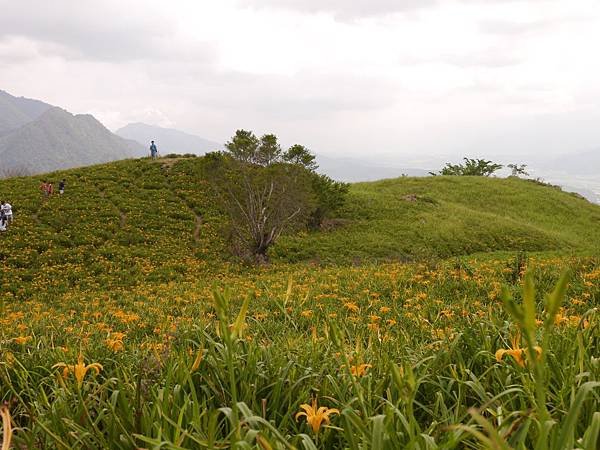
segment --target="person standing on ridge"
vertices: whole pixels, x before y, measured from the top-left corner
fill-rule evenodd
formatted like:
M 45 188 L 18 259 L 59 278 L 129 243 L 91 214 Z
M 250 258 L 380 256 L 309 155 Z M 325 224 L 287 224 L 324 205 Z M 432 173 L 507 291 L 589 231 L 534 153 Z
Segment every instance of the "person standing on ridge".
M 65 188 L 65 179 L 62 179 L 59 183 L 59 193 L 60 195 L 64 194 Z
M 151 157 L 152 159 L 156 159 L 158 154 L 157 146 L 156 146 L 154 141 L 151 141 L 150 150 Z

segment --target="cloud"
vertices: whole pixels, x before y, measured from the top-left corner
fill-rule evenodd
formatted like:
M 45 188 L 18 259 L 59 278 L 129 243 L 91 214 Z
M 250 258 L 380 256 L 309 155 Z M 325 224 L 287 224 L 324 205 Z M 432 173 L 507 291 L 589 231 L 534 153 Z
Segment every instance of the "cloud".
M 209 93 L 208 101 L 225 108 L 245 110 L 249 113 L 259 114 L 274 119 L 288 119 L 293 120 L 309 118 L 322 119 L 334 114 L 346 111 L 367 111 L 380 109 L 393 105 L 395 101 L 393 87 L 376 79 L 345 74 L 323 74 L 299 73 L 293 76 L 278 76 L 268 75 L 251 77 L 241 74 L 231 76 L 239 80 Z M 226 91 L 234 95 L 225 96 Z
M 301 142 L 329 153 L 360 154 L 370 148 L 414 155 L 457 147 L 471 134 L 491 137 L 484 124 L 504 120 L 517 124 L 527 115 L 569 112 L 599 104 L 600 61 L 590 56 L 600 35 L 600 8 L 585 22 L 563 22 L 580 14 L 592 0 L 554 1 L 549 9 L 535 0 L 427 0 L 423 1 L 281 0 L 221 0 L 217 2 L 146 0 L 0 0 L 0 88 L 12 93 L 40 99 L 78 113 L 92 112 L 113 130 L 135 120 L 176 127 L 217 141 L 224 141 L 237 127 L 276 133 L 286 142 Z M 598 128 L 590 125 L 586 142 L 600 139 Z M 540 127 L 529 131 L 532 136 L 546 132 Z
M 517 65 L 523 62 L 524 58 L 518 56 L 512 51 L 502 48 L 489 48 L 474 53 L 466 54 L 445 55 L 440 58 L 441 62 L 464 68 L 474 67 L 497 68 L 507 67 Z
M 367 17 L 386 15 L 414 10 L 435 5 L 438 0 L 239 0 L 241 5 L 260 9 L 269 8 L 290 10 L 313 14 L 318 13 L 330 13 L 342 20 L 348 20 Z
M 546 31 L 558 27 L 567 22 L 573 21 L 575 19 L 560 18 L 562 19 L 555 18 L 551 19 L 547 19 L 524 22 L 520 22 L 504 20 L 485 20 L 480 22 L 480 29 L 485 33 L 500 35 L 516 36 Z
M 45 51 L 70 59 L 84 59 L 110 61 L 126 61 L 155 58 L 189 58 L 210 60 L 213 56 L 211 45 L 195 42 L 178 41 L 176 23 L 153 7 L 150 1 L 133 0 L 127 3 L 114 0 L 104 0 L 100 2 L 92 0 L 52 0 L 52 2 L 41 2 L 37 0 L 0 0 L 0 39 L 19 38 L 41 43 L 47 46 Z

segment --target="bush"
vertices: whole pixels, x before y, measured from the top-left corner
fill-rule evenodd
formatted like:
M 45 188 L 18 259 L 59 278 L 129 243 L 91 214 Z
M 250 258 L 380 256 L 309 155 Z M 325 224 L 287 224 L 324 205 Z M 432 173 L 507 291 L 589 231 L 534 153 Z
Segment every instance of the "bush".
M 441 169 L 438 173 L 430 172 L 431 175 L 454 176 L 490 176 L 504 167 L 500 164 L 494 163 L 490 161 L 482 159 L 477 159 L 463 158 L 465 164 L 455 164 L 447 163 L 445 167 Z

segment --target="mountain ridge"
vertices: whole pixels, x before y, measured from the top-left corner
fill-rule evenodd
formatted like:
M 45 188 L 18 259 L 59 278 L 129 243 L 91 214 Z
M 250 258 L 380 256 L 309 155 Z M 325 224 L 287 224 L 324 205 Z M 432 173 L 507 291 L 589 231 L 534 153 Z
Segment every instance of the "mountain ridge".
M 126 140 L 112 133 L 94 117 L 89 114 L 74 115 L 59 107 L 51 107 L 36 119 L 7 134 L 0 137 L 0 165 L 4 170 L 17 169 L 29 173 L 40 173 L 112 161 L 120 159 L 143 156 L 145 152 L 144 148 L 135 142 Z
M 24 125 L 37 119 L 45 112 L 53 106 L 39 100 L 22 97 L 17 97 L 10 95 L 7 91 L 0 90 L 0 137 L 19 128 Z

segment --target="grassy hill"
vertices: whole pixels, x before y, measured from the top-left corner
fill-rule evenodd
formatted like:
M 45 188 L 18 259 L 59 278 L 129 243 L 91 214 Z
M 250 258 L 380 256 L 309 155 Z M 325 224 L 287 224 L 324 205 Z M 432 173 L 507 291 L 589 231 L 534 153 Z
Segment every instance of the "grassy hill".
M 0 181 L 0 195 L 14 204 L 16 224 L 2 239 L 3 270 L 30 272 L 42 268 L 49 272 L 71 265 L 70 272 L 115 278 L 115 270 L 122 279 L 129 272 L 142 271 L 151 279 L 168 279 L 199 265 L 228 260 L 226 245 L 220 237 L 224 220 L 206 182 L 202 157 L 185 159 L 131 160 L 54 173 L 45 178 L 52 180 L 67 179 L 67 194 L 43 199 L 38 189 L 40 178 L 22 178 Z M 325 231 L 309 232 L 283 238 L 271 253 L 275 262 L 314 260 L 337 263 L 379 260 L 422 260 L 501 251 L 552 251 L 596 253 L 600 244 L 600 208 L 580 198 L 549 187 L 522 180 L 460 177 L 430 177 L 426 178 L 401 178 L 352 185 L 347 204 L 337 219 L 331 221 Z
M 292 259 L 317 257 L 329 261 L 373 258 L 406 260 L 464 255 L 483 252 L 512 251 L 598 251 L 600 232 L 600 207 L 585 200 L 551 187 L 524 180 L 475 177 L 443 177 L 411 178 L 407 177 L 352 185 L 349 201 L 341 215 L 341 226 L 328 233 L 313 233 L 306 236 L 289 237 L 274 251 L 279 256 Z
M 273 265 L 259 268 L 241 266 L 229 258 L 220 232 L 224 221 L 206 183 L 203 159 L 131 160 L 50 174 L 48 180 L 67 179 L 67 194 L 44 199 L 38 190 L 39 178 L 18 178 L 0 181 L 0 195 L 15 205 L 15 224 L 0 236 L 0 406 L 5 436 L 7 416 L 12 423 L 14 448 L 161 448 L 434 449 L 491 448 L 482 432 L 509 448 L 598 448 L 598 384 L 600 269 L 598 254 L 600 208 L 571 195 L 526 181 L 472 178 L 404 178 L 352 185 L 348 204 L 327 230 L 285 237 L 273 251 Z M 527 268 L 539 291 L 526 290 L 534 307 L 525 308 L 527 327 L 535 325 L 531 344 L 520 338 L 528 331 L 518 314 L 507 313 L 499 296 L 503 286 L 521 303 L 522 274 Z M 550 312 L 542 303 L 566 266 L 574 273 L 560 304 Z M 299 413 L 313 402 L 330 409 L 331 426 L 310 427 Z M 517 250 L 537 252 L 528 258 L 514 258 Z M 316 259 L 340 264 L 314 265 Z M 556 423 L 549 430 L 543 417 Z M 397 260 L 420 260 L 405 265 Z
M 22 298 L 50 287 L 65 293 L 74 286 L 89 288 L 96 286 L 128 286 L 146 282 L 165 282 L 199 277 L 210 271 L 237 270 L 222 236 L 225 221 L 206 181 L 203 158 L 130 160 L 54 173 L 45 178 L 52 180 L 67 179 L 66 195 L 44 199 L 38 189 L 40 178 L 26 177 L 0 181 L 0 194 L 14 206 L 16 222 L 9 232 L 2 235 L 0 275 L 12 280 L 7 290 Z M 551 252 L 597 254 L 600 243 L 600 208 L 582 199 L 552 188 L 517 179 L 431 177 L 427 178 L 404 178 L 352 185 L 347 205 L 325 231 L 307 232 L 284 237 L 271 252 L 273 263 L 312 261 L 345 264 L 358 262 L 428 260 L 490 252 Z

